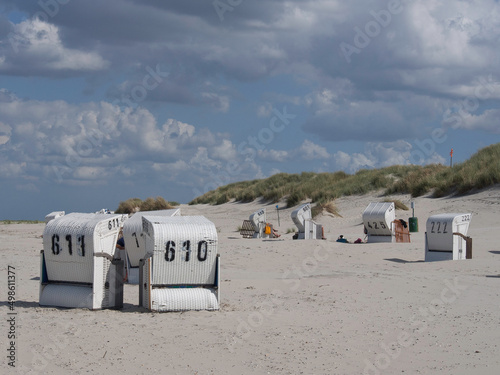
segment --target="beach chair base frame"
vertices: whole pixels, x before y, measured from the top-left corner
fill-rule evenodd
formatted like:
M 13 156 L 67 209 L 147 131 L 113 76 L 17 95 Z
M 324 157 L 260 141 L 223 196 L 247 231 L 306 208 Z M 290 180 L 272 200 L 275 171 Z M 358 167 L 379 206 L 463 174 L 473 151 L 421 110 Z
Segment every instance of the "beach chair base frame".
M 60 282 L 48 279 L 43 249 L 40 254 L 40 278 L 39 301 L 40 306 L 46 306 L 72 308 L 85 308 L 93 310 L 109 308 L 112 309 L 119 309 L 123 307 L 123 260 L 112 260 L 102 257 L 95 256 L 97 266 L 94 270 L 94 282 L 90 284 L 64 282 Z
M 139 272 L 139 305 L 153 312 L 183 311 L 194 310 L 219 310 L 220 306 L 220 254 L 218 254 L 216 260 L 216 270 L 215 285 L 206 286 L 186 285 L 152 285 L 151 281 L 152 261 L 152 257 L 149 256 L 140 261 Z

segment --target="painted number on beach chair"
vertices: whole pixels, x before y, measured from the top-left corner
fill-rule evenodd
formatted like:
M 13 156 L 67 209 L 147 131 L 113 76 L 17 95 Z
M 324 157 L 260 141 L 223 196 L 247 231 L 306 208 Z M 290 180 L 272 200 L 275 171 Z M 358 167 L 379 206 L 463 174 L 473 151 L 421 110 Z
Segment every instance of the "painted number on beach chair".
M 64 250 L 60 243 L 60 236 L 57 234 L 53 234 L 52 237 L 51 250 L 54 255 L 58 255 Z M 77 241 L 79 245 L 77 251 L 78 255 L 85 257 L 85 235 L 81 235 L 77 237 Z M 67 243 L 67 247 L 69 255 L 73 255 L 73 249 L 72 236 L 69 234 L 64 237 Z
M 119 222 L 118 218 L 114 218 L 116 219 L 109 220 L 108 223 L 108 229 L 111 230 L 115 228 L 118 228 L 119 226 Z
M 139 244 L 137 236 L 137 234 L 135 231 L 133 234 L 132 232 L 132 237 L 135 237 L 136 245 L 138 249 L 140 247 Z
M 202 262 L 207 259 L 208 251 L 208 246 L 207 241 L 203 240 L 198 242 L 197 251 L 197 257 L 198 261 Z M 173 241 L 167 241 L 165 247 L 165 259 L 167 262 L 171 262 L 175 259 L 176 249 L 176 243 Z M 185 253 L 184 261 L 188 262 L 191 258 L 190 256 L 191 250 L 191 240 L 186 241 L 182 242 L 182 247 L 181 251 Z
M 372 229 L 380 229 L 377 222 L 373 221 L 373 227 L 370 222 L 367 223 L 368 227 Z M 380 226 L 382 229 L 386 229 L 386 226 L 384 222 L 382 221 L 380 221 Z
M 447 222 L 436 222 L 432 221 L 431 224 L 431 233 L 444 234 L 448 233 L 447 230 Z

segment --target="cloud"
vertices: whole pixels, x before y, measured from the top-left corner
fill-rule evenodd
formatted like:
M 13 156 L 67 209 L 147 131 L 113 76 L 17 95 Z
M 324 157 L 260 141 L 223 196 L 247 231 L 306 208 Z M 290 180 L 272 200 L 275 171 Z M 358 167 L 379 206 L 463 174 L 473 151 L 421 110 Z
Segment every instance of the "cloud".
M 305 101 L 311 115 L 302 127 L 304 131 L 318 135 L 322 139 L 337 142 L 352 140 L 373 142 L 374 141 L 394 141 L 404 138 L 412 138 L 424 130 L 419 124 L 438 120 L 442 110 L 436 105 L 436 101 L 424 96 L 409 94 L 394 95 L 394 93 L 378 93 L 372 100 L 360 99 L 352 92 L 343 88 L 338 92 L 325 88 L 305 96 Z
M 101 71 L 109 67 L 109 62 L 105 60 L 95 52 L 65 47 L 61 40 L 58 27 L 54 25 L 32 17 L 12 26 L 12 31 L 4 37 L 0 47 L 0 73 L 7 74 L 29 76 L 33 75 L 44 76 L 52 76 L 59 73 L 66 75 L 72 75 L 95 71 Z
M 272 149 L 268 150 L 266 149 L 262 149 L 264 150 L 258 150 L 258 155 L 259 159 L 268 162 L 285 162 L 289 160 L 290 154 L 288 151 L 282 150 L 276 150 Z
M 366 169 L 381 168 L 393 165 L 405 165 L 412 164 L 415 160 L 413 159 L 418 159 L 419 164 L 427 164 L 436 163 L 445 164 L 446 160 L 435 151 L 426 156 L 417 158 L 413 157 L 414 148 L 410 143 L 403 141 L 398 141 L 394 142 L 388 142 L 378 143 L 374 142 L 366 143 L 364 153 L 348 153 L 339 150 L 332 157 L 336 167 L 349 173 L 353 173 L 361 169 Z
M 455 113 L 455 116 L 452 115 L 448 116 L 448 119 L 453 122 L 453 129 L 459 129 L 474 130 L 483 131 L 494 134 L 500 134 L 500 126 L 499 122 L 500 116 L 500 109 L 489 109 L 480 114 L 473 114 L 465 112 L 459 113 Z
M 229 160 L 238 158 L 234 145 L 227 139 L 217 137 L 208 130 L 173 119 L 168 119 L 162 124 L 158 124 L 156 118 L 146 109 L 121 108 L 106 102 L 96 103 L 92 102 L 75 105 L 62 101 L 45 101 L 23 100 L 15 97 L 7 101 L 0 101 L 0 113 L 3 120 L 0 124 L 0 149 L 5 158 L 0 169 L 0 176 L 52 181 L 75 184 L 93 183 L 97 181 L 112 181 L 122 174 L 131 179 L 144 175 L 154 180 L 162 176 L 155 176 L 157 171 L 172 168 L 172 173 L 177 174 L 181 165 L 187 173 L 200 173 L 209 168 L 218 168 Z M 190 163 L 180 163 L 191 159 Z
M 297 156 L 306 160 L 323 159 L 328 159 L 330 156 L 325 147 L 320 146 L 306 139 L 298 149 L 296 152 Z

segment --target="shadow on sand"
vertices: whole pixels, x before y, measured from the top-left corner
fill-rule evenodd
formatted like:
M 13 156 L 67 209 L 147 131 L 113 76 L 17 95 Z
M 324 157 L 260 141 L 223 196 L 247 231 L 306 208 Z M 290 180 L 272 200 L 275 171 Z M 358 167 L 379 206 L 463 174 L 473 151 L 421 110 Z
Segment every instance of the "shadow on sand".
M 410 261 L 398 258 L 387 258 L 383 260 L 399 263 L 419 263 L 424 262 L 424 260 Z
M 38 302 L 32 301 L 27 301 L 17 300 L 13 306 L 14 310 L 21 309 L 31 309 L 40 307 L 43 308 L 48 308 L 60 310 L 70 310 L 75 308 L 60 307 L 54 306 L 40 306 Z M 119 309 L 112 308 L 108 309 L 101 309 L 104 310 L 119 310 L 124 313 L 146 313 L 151 312 L 145 308 L 132 304 L 128 303 L 124 303 L 123 308 Z M 9 308 L 12 306 L 6 301 L 0 301 L 0 306 L 6 306 Z M 87 308 L 83 310 L 88 310 Z

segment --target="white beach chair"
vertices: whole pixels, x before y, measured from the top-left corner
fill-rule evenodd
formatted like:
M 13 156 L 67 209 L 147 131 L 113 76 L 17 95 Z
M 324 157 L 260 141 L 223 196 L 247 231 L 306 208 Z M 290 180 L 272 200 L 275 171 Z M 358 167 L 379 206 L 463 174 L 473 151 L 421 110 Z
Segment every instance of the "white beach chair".
M 130 284 L 139 284 L 139 266 L 140 260 L 144 258 L 146 254 L 142 217 L 145 215 L 156 216 L 181 216 L 180 208 L 175 209 L 171 209 L 151 211 L 140 211 L 133 214 L 124 224 L 123 229 L 123 233 L 126 255 L 125 264 L 127 276 L 127 282 Z
M 362 217 L 367 236 L 367 242 L 396 242 L 395 231 L 394 233 L 395 209 L 394 202 L 378 202 L 376 203 L 370 203 L 363 213 Z
M 324 239 L 324 233 L 322 225 L 313 221 L 310 203 L 307 203 L 300 206 L 291 213 L 291 217 L 293 221 L 298 228 L 297 239 Z
M 54 211 L 45 216 L 45 224 L 46 224 L 52 220 L 65 215 L 65 211 Z
M 109 308 L 121 308 L 123 304 L 123 261 L 114 259 L 118 235 L 126 216 L 122 215 L 73 213 L 59 217 L 48 222 L 43 233 L 43 250 L 41 251 L 39 305 L 44 306 L 51 306 L 94 309 Z
M 254 231 L 252 238 L 262 238 L 266 237 L 265 229 L 266 225 L 266 212 L 265 208 L 264 208 L 255 212 L 249 216 L 249 220 L 252 224 Z
M 146 257 L 141 261 L 140 272 L 139 301 L 140 305 L 152 311 L 218 310 L 220 303 L 220 258 L 217 252 L 217 244 L 218 240 L 215 225 L 203 216 L 187 216 L 161 217 L 144 215 L 142 219 L 146 250 Z
M 429 217 L 426 224 L 425 243 L 425 261 L 455 260 L 472 259 L 472 239 L 466 235 L 471 221 L 472 213 L 466 213 L 462 214 L 454 213 L 442 214 L 434 215 Z

